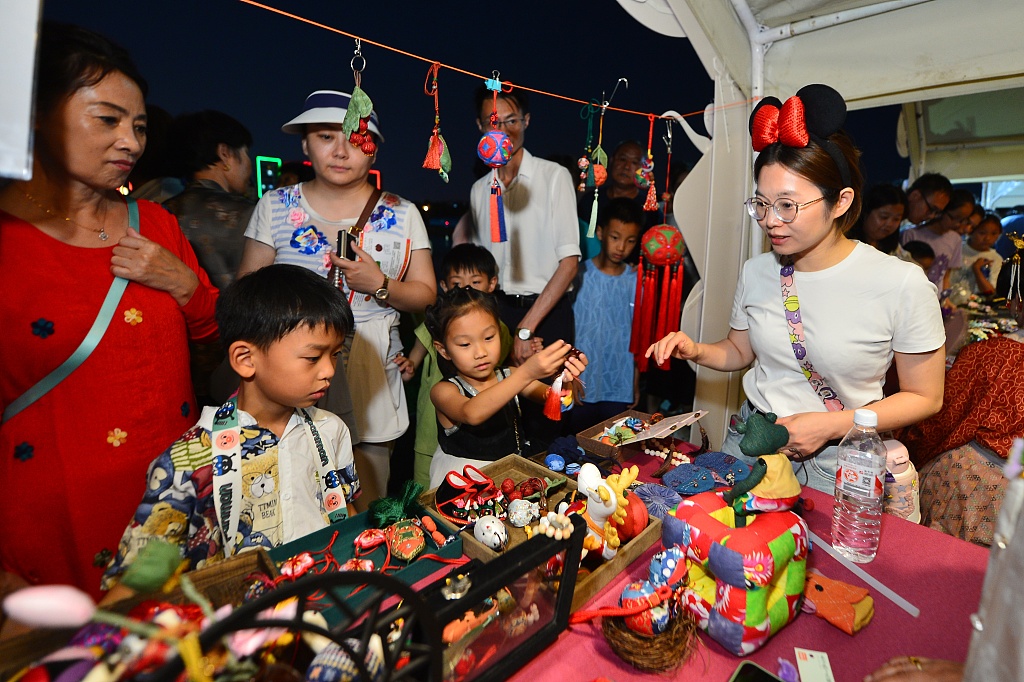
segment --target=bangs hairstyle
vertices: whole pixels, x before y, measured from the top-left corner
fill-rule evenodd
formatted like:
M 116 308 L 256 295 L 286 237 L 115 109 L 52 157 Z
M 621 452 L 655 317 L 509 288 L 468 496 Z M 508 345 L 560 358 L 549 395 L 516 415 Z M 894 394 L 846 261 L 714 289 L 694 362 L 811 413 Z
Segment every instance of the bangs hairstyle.
M 439 290 L 436 303 L 426 308 L 425 315 L 425 324 L 433 340 L 442 345 L 445 344 L 447 332 L 452 322 L 476 309 L 481 310 L 491 316 L 500 327 L 497 300 L 494 295 L 469 287 L 460 287 L 456 286 L 446 292 Z M 437 357 L 438 365 L 445 377 L 455 376 L 457 370 L 451 362 L 438 353 Z
M 39 53 L 35 104 L 37 116 L 48 114 L 64 99 L 69 97 L 82 88 L 94 86 L 110 73 L 116 71 L 122 73 L 137 85 L 145 98 L 148 92 L 148 86 L 126 50 L 98 33 L 70 24 L 48 21 L 43 23 L 39 38 Z
M 443 281 L 453 274 L 466 273 L 481 273 L 489 279 L 497 278 L 497 264 L 492 254 L 484 247 L 474 244 L 464 243 L 452 247 L 442 259 L 439 269 L 439 279 Z
M 841 190 L 848 186 L 854 191 L 854 196 L 848 211 L 834 221 L 834 228 L 841 233 L 848 231 L 857 221 L 861 213 L 863 179 L 859 164 L 860 152 L 846 133 L 841 130 L 828 137 L 845 159 L 849 168 L 850 184 L 844 183 L 840 170 L 832 156 L 821 146 L 812 140 L 804 147 L 790 147 L 777 142 L 770 145 L 760 152 L 754 164 L 755 181 L 764 167 L 773 164 L 778 164 L 815 185 L 823 195 L 826 208 L 831 211 L 838 201 Z
M 326 279 L 301 266 L 273 263 L 239 279 L 221 293 L 216 306 L 216 315 L 222 342 L 225 347 L 236 341 L 245 341 L 264 351 L 288 334 L 301 326 L 315 329 L 322 325 L 334 330 L 344 337 L 349 335 L 354 328 L 353 314 L 345 297 L 328 283 Z

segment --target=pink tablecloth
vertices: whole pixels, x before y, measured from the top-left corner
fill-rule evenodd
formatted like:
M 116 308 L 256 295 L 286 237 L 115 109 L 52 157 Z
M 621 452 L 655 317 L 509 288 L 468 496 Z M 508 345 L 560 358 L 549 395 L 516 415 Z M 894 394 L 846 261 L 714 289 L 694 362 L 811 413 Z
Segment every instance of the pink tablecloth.
M 922 610 L 916 619 L 872 589 L 875 606 L 874 620 L 852 638 L 814 615 L 801 614 L 750 658 L 774 672 L 780 656 L 795 663 L 794 646 L 827 652 L 837 682 L 859 680 L 894 655 L 914 655 L 965 661 L 970 635 L 969 617 L 978 605 L 988 557 L 988 550 L 895 517 L 884 515 L 879 554 L 873 562 L 863 566 L 867 572 Z M 523 682 L 554 680 L 587 681 L 603 675 L 617 682 L 636 679 L 727 680 L 740 661 L 701 632 L 698 652 L 682 668 L 667 676 L 650 675 L 635 670 L 612 653 L 600 631 L 599 620 L 589 624 L 577 625 L 561 635 L 558 640 L 511 679 Z M 616 604 L 624 584 L 646 576 L 647 565 L 659 542 L 589 603 L 585 609 Z M 827 542 L 830 538 L 832 498 L 807 488 L 804 495 L 815 503 L 814 510 L 804 515 L 810 529 Z M 820 549 L 813 549 L 807 564 L 829 577 L 857 585 L 864 583 Z M 636 457 L 644 472 L 652 468 L 645 454 Z

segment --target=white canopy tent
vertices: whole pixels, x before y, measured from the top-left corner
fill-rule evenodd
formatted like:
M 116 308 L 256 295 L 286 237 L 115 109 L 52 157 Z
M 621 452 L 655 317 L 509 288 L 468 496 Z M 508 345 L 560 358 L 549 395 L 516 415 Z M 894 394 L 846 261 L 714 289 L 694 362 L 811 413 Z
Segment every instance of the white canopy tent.
M 688 38 L 715 86 L 715 100 L 704 118 L 712 140 L 701 139 L 679 118 L 690 137 L 704 153 L 676 195 L 676 216 L 703 279 L 684 306 L 683 329 L 699 340 L 715 341 L 727 334 L 731 304 L 741 262 L 761 249 L 761 235 L 740 204 L 751 190 L 751 160 L 747 119 L 756 99 L 766 94 L 786 98 L 808 83 L 828 83 L 840 91 L 852 109 L 904 103 L 905 136 L 914 174 L 937 169 L 953 179 L 976 179 L 1024 174 L 1024 145 L 1019 104 L 1024 81 L 1023 0 L 733 0 L 617 0 L 633 17 L 657 33 Z M 740 373 L 725 374 L 697 367 L 697 408 L 711 411 L 704 423 L 716 443 L 725 436 L 728 413 L 740 403 Z M 952 131 L 971 131 L 982 135 L 951 140 Z M 996 115 L 989 110 L 998 105 L 1011 113 Z M 1017 124 L 1013 132 L 1002 122 L 1012 120 Z M 983 107 L 971 114 L 974 103 Z

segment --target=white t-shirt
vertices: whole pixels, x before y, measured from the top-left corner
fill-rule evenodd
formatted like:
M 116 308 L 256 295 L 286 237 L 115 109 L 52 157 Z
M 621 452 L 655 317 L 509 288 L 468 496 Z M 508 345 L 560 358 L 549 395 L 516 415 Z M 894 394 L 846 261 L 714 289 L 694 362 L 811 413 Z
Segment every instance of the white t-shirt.
M 917 353 L 932 351 L 944 345 L 945 336 L 935 288 L 920 267 L 884 254 L 858 241 L 853 251 L 841 262 L 822 271 L 794 273 L 808 356 L 816 370 L 839 395 L 847 410 L 858 408 L 883 397 L 882 384 L 894 352 Z M 827 410 L 799 367 L 792 348 L 782 300 L 779 262 L 772 252 L 748 260 L 742 268 L 729 325 L 736 330 L 747 330 L 756 359 L 742 381 L 747 397 L 757 409 L 783 415 Z
M 504 205 L 507 242 L 491 242 L 490 208 L 492 172 L 481 178 L 471 187 L 471 204 L 473 220 L 469 225 L 469 240 L 490 250 L 498 265 L 499 288 L 506 293 L 517 295 L 541 294 L 563 258 L 581 255 L 575 196 L 571 177 L 566 169 L 556 163 L 537 158 L 524 149 L 519 171 L 509 187 L 502 186 L 502 200 Z
M 355 216 L 337 221 L 331 221 L 318 214 L 308 203 L 303 193 L 304 183 L 267 192 L 258 202 L 244 236 L 275 248 L 275 262 L 299 265 L 326 277 L 331 267 L 327 254 L 335 250 L 337 231 L 350 228 L 359 217 Z M 412 251 L 430 248 L 430 241 L 422 217 L 414 204 L 395 194 L 383 191 L 361 234 L 362 247 L 375 258 L 386 275 L 397 280 L 404 276 Z M 372 317 L 385 317 L 398 324 L 398 311 L 368 295 L 352 292 L 346 289 L 357 325 Z

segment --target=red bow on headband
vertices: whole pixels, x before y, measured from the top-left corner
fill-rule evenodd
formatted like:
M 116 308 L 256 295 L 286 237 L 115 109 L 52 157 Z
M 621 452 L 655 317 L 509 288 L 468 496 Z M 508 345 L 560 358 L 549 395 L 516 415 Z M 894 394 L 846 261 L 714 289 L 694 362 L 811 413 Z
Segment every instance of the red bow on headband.
M 797 95 L 787 99 L 780 109 L 773 103 L 766 103 L 759 107 L 753 116 L 751 136 L 753 150 L 759 152 L 777 141 L 788 147 L 806 147 L 810 140 L 807 128 L 803 101 Z

